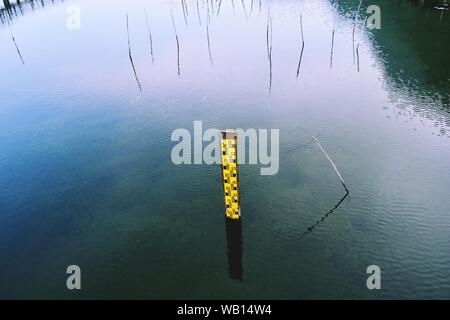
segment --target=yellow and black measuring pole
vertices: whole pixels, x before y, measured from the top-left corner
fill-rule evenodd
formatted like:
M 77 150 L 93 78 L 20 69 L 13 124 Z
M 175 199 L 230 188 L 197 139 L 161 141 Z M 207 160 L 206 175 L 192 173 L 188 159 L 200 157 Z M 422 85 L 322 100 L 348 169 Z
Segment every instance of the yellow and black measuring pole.
M 238 158 L 237 149 L 238 141 L 237 133 L 233 131 L 221 131 L 222 171 L 222 177 L 224 197 L 225 202 L 226 218 L 233 220 L 239 220 L 241 216 L 240 206 L 239 185 L 239 179 Z

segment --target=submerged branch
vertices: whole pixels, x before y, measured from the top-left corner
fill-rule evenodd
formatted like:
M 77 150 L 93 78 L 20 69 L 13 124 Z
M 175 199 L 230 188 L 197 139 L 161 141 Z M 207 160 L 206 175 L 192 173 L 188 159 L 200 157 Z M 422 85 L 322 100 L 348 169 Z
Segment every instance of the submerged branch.
M 303 237 L 307 235 L 308 234 L 312 233 L 312 232 L 316 227 L 322 223 L 342 204 L 344 200 L 348 197 L 349 193 L 350 192 L 346 191 L 345 195 L 341 198 L 335 206 L 329 211 L 319 220 L 313 225 L 307 228 L 307 231 L 304 232 Z

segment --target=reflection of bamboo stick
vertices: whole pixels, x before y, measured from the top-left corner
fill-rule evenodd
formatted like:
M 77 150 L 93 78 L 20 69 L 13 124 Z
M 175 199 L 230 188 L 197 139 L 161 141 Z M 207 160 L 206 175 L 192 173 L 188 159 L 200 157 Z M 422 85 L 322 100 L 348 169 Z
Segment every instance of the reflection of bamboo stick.
M 270 56 L 269 41 L 269 29 L 270 13 L 270 7 L 268 10 L 267 24 L 266 35 L 266 39 L 267 53 L 268 57 Z
M 244 0 L 241 0 L 242 5 L 245 13 L 245 15 L 248 19 L 248 15 L 247 10 L 245 5 Z
M 200 27 L 201 25 L 201 20 L 199 8 L 198 0 L 196 1 L 197 11 L 199 23 Z
M 364 0 L 360 0 L 360 2 L 356 13 L 355 16 L 353 24 L 352 38 L 353 52 L 353 64 L 355 64 L 355 32 L 357 21 L 359 18 L 359 13 L 362 5 L 362 1 Z
M 183 14 L 186 25 L 187 27 L 188 23 L 186 13 L 187 8 L 185 6 L 184 0 L 181 0 L 182 7 L 183 11 Z
M 332 42 L 331 47 L 330 62 L 330 69 L 331 69 L 333 64 L 333 60 L 334 44 L 335 31 L 333 28 L 332 35 Z
M 129 21 L 128 14 L 126 14 L 126 21 L 127 33 L 128 45 L 129 57 L 134 74 L 135 78 L 139 88 L 140 92 L 142 92 L 142 88 L 139 80 L 137 74 L 132 56 L 131 49 L 130 41 L 129 26 Z
M 178 74 L 180 77 L 180 49 L 179 40 L 175 24 L 173 14 L 172 9 L 170 9 L 171 13 L 172 22 L 175 35 L 177 47 L 177 62 Z
M 316 137 L 312 136 L 314 137 L 312 137 L 319 147 L 323 153 L 329 161 L 337 174 L 342 184 L 347 192 L 349 192 L 349 191 L 341 175 L 336 166 L 331 158 L 324 149 Z
M 299 60 L 297 71 L 297 77 L 298 79 L 299 75 L 302 59 L 305 45 L 304 39 L 303 26 L 302 20 L 302 16 L 300 13 L 300 24 L 301 30 L 302 42 L 302 46 L 300 55 Z
M 355 35 L 356 23 L 354 23 L 353 26 L 352 36 L 352 40 L 353 50 L 352 49 L 353 55 L 353 66 L 355 63 Z
M 189 16 L 188 8 L 187 4 L 185 0 L 183 0 L 184 5 L 187 17 L 188 16 Z
M 219 15 L 221 8 L 222 0 L 220 0 L 218 5 L 217 16 Z
M 148 19 L 148 15 L 147 14 L 146 9 L 144 9 L 145 14 L 145 18 L 148 32 L 149 36 L 150 46 L 152 61 L 153 65 L 154 63 L 153 46 L 152 40 L 152 36 Z
M 213 61 L 212 56 L 210 44 L 209 28 L 209 24 L 208 23 L 206 24 L 207 30 L 207 40 L 208 46 L 209 56 L 211 64 L 211 66 L 213 65 Z
M 9 31 L 10 29 L 10 35 L 17 52 L 21 61 L 24 66 L 25 64 L 25 63 L 21 53 L 15 40 L 15 38 L 13 34 L 11 26 L 8 20 Z
M 266 35 L 267 47 L 267 51 L 269 63 L 269 93 L 271 93 L 272 85 L 272 20 L 270 17 L 270 8 L 268 13 L 267 28 Z
M 359 42 L 356 48 L 357 62 L 357 70 L 359 73 L 360 69 L 360 62 L 359 51 L 359 47 L 360 45 Z
M 233 11 L 233 15 L 235 12 L 235 7 L 234 0 L 231 0 Z
M 210 13 L 209 0 L 207 0 L 207 20 L 206 18 L 207 22 L 205 23 L 209 23 L 211 22 L 210 17 Z

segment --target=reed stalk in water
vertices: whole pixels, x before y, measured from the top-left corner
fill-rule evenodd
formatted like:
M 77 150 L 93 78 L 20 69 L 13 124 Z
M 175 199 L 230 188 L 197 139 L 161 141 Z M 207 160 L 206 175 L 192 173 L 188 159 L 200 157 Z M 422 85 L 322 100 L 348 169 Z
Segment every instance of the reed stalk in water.
M 304 38 L 303 25 L 302 20 L 302 16 L 300 13 L 300 26 L 301 30 L 302 44 L 301 51 L 299 59 L 298 67 L 297 68 L 297 78 L 299 77 L 300 69 L 302 61 L 303 54 L 305 45 Z
M 17 52 L 22 64 L 25 65 L 25 63 L 20 50 L 17 44 L 9 21 L 8 22 L 9 29 L 10 31 L 10 35 Z
M 353 51 L 353 64 L 355 64 L 355 37 L 356 25 L 359 18 L 359 13 L 362 5 L 362 1 L 364 0 L 360 0 L 360 2 L 356 13 L 355 16 L 353 23 L 352 39 Z
M 147 29 L 149 37 L 150 47 L 150 51 L 153 65 L 154 63 L 153 45 L 151 30 L 150 27 L 147 12 L 145 8 L 144 10 L 145 14 L 145 18 L 147 27 Z
M 211 66 L 213 66 L 213 62 L 210 43 L 209 27 L 209 23 L 207 23 L 206 26 L 207 36 L 207 40 L 209 56 L 210 60 Z
M 202 23 L 201 20 L 199 7 L 198 0 L 196 2 L 197 11 L 199 23 L 200 27 Z
M 220 0 L 218 6 L 217 14 L 216 14 L 218 17 L 221 9 L 222 0 Z
M 130 41 L 129 25 L 129 21 L 128 14 L 126 14 L 126 25 L 127 31 L 128 49 L 129 57 L 132 68 L 134 73 L 135 79 L 138 85 L 140 92 L 142 92 L 142 87 L 138 77 L 134 63 L 132 56 Z
M 333 29 L 332 34 L 331 52 L 330 57 L 330 69 L 332 68 L 333 62 L 334 45 L 335 31 L 335 29 Z
M 176 40 L 177 48 L 177 60 L 178 76 L 182 75 L 181 74 L 180 65 L 180 47 L 179 40 L 175 24 L 174 19 L 173 13 L 172 9 L 170 9 L 172 21 L 174 32 Z
M 356 48 L 357 62 L 357 71 L 360 72 L 360 63 L 359 48 L 360 45 L 359 42 Z
M 244 11 L 246 18 L 248 18 L 248 15 L 244 0 L 241 0 L 241 1 Z
M 272 20 L 270 16 L 270 10 L 269 8 L 267 23 L 266 37 L 267 47 L 267 52 L 269 63 L 269 94 L 271 93 L 272 85 Z
M 188 26 L 187 15 L 187 8 L 185 4 L 184 0 L 181 0 L 182 7 L 183 11 L 184 21 L 185 19 L 186 26 Z

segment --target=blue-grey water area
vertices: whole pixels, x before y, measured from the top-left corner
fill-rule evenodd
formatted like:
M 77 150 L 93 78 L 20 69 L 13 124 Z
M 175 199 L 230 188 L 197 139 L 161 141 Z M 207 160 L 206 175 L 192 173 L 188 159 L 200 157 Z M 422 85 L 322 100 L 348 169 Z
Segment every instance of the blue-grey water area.
M 358 14 L 359 0 L 329 0 L 198 1 L 186 0 L 185 14 L 180 1 L 2 1 L 0 13 L 0 298 L 23 298 L 268 299 L 325 299 L 450 298 L 450 14 L 438 1 L 390 0 L 363 1 Z M 220 165 L 176 165 L 171 161 L 172 131 L 181 127 L 193 132 L 194 121 L 202 121 L 204 128 L 280 129 L 279 174 L 261 177 L 259 165 L 240 165 L 241 225 L 226 225 Z M 82 270 L 82 291 L 66 289 L 66 267 L 77 264 Z M 381 10 L 381 29 L 370 30 L 363 25 L 368 5 L 378 5 Z M 381 290 L 368 290 L 366 268 L 371 265 L 381 266 Z M 344 178 L 350 193 L 346 193 L 335 171 L 312 137 L 316 136 Z M 271 70 L 267 50 L 267 16 L 272 20 Z M 297 71 L 302 45 L 300 13 L 305 44 L 298 79 Z M 137 78 L 129 58 L 126 13 L 129 18 L 130 49 Z M 170 11 L 172 10 L 179 43 L 179 58 Z M 152 39 L 153 61 L 144 9 L 147 13 Z M 72 24 L 80 12 L 80 30 Z M 210 38 L 211 64 L 206 32 Z

